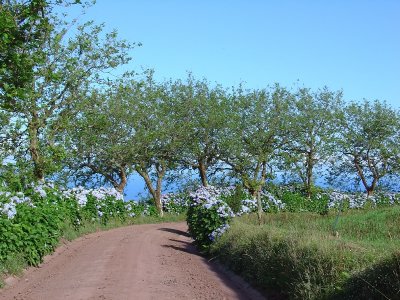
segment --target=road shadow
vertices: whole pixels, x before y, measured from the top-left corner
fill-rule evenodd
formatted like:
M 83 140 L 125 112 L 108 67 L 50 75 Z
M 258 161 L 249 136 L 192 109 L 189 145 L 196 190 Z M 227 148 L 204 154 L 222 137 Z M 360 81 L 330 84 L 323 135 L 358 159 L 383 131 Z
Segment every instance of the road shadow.
M 186 232 L 181 230 L 170 228 L 166 228 L 166 227 L 164 228 L 160 228 L 157 230 L 173 233 L 179 235 L 185 236 L 186 237 L 190 237 L 190 235 Z
M 197 251 L 194 245 L 191 244 L 191 243 L 180 241 L 182 244 L 186 244 L 182 246 L 170 245 L 162 245 L 162 247 L 167 248 L 173 249 L 177 251 L 184 252 L 192 255 L 201 256 Z
M 193 240 L 191 238 L 189 241 L 181 240 L 177 237 L 178 238 L 169 238 L 170 243 L 162 245 L 161 246 L 165 248 L 173 249 L 175 251 L 183 252 L 195 256 L 200 257 L 210 270 L 223 281 L 226 286 L 231 288 L 232 290 L 236 291 L 238 299 L 252 299 L 256 300 L 261 299 L 280 300 L 283 298 L 277 297 L 273 295 L 266 297 L 265 294 L 255 290 L 251 287 L 249 283 L 245 282 L 242 278 L 230 271 L 225 267 L 219 263 L 215 260 L 211 259 L 211 260 L 202 254 L 196 247 Z M 188 233 L 183 231 L 171 228 L 160 228 L 159 230 L 175 234 L 181 236 L 190 237 Z
M 169 241 L 177 242 L 180 243 L 184 244 L 188 242 L 180 240 L 174 239 L 169 239 Z

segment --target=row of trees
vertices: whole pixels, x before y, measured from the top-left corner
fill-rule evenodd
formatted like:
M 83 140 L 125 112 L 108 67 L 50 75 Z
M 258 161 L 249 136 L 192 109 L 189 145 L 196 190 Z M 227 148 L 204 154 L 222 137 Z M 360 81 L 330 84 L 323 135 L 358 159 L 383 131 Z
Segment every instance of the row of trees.
M 163 180 L 167 173 L 191 169 L 197 171 L 202 184 L 206 186 L 213 175 L 220 174 L 236 179 L 255 196 L 260 192 L 267 180 L 276 177 L 277 171 L 286 174 L 291 178 L 302 182 L 306 193 L 311 196 L 318 171 L 327 171 L 336 183 L 350 177 L 361 182 L 368 194 L 372 194 L 382 176 L 398 176 L 400 168 L 400 115 L 397 110 L 382 102 L 368 101 L 344 103 L 341 92 L 333 92 L 326 88 L 314 92 L 307 88 L 302 88 L 292 91 L 278 85 L 258 90 L 246 90 L 241 86 L 229 89 L 211 84 L 205 80 L 197 80 L 191 75 L 184 81 L 179 80 L 160 83 L 154 81 L 152 72 L 147 72 L 142 80 L 122 80 L 110 83 L 107 89 L 93 92 L 79 108 L 73 126 L 69 126 L 64 137 L 70 145 L 67 149 L 68 168 L 77 179 L 87 180 L 99 175 L 120 190 L 124 189 L 129 175 L 136 171 L 142 177 L 159 208 Z
M 276 85 L 264 89 L 248 90 L 241 85 L 227 89 L 219 85 L 196 79 L 191 74 L 184 80 L 155 81 L 151 70 L 135 76 L 131 73 L 116 78 L 106 75 L 129 60 L 128 51 L 134 46 L 118 39 L 115 32 L 105 34 L 101 27 L 90 22 L 76 27 L 75 34 L 71 34 L 53 12 L 54 5 L 46 1 L 2 1 L 0 8 L 2 32 L 0 66 L 0 112 L 2 127 L 0 138 L 3 163 L 1 174 L 6 181 L 18 174 L 18 182 L 48 178 L 85 183 L 106 182 L 123 192 L 130 174 L 138 173 L 144 180 L 161 213 L 160 199 L 165 177 L 174 172 L 196 170 L 204 187 L 216 173 L 237 180 L 256 197 L 267 181 L 280 173 L 302 182 L 305 192 L 311 197 L 317 172 L 328 171 L 332 181 L 343 181 L 345 177 L 352 177 L 362 183 L 368 194 L 372 194 L 381 178 L 399 175 L 400 165 L 400 116 L 399 111 L 380 101 L 344 102 L 342 93 L 325 88 L 315 91 L 302 87 L 292 90 Z

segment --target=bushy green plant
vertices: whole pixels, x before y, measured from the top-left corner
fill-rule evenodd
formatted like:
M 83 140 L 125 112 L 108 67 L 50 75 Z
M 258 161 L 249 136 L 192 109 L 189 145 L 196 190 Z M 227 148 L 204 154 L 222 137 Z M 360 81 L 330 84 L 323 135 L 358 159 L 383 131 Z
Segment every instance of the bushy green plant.
M 64 219 L 64 210 L 57 206 L 49 203 L 36 203 L 34 208 L 27 205 L 24 205 L 18 208 L 18 213 L 13 221 L 15 227 L 20 227 L 22 232 L 18 239 L 22 242 L 22 251 L 27 262 L 32 265 L 38 265 L 42 260 L 45 255 L 51 253 L 58 243 L 61 233 L 62 224 Z
M 42 260 L 43 256 L 53 251 L 63 233 L 64 229 L 71 225 L 78 231 L 83 222 L 91 221 L 106 224 L 111 218 L 123 222 L 127 216 L 123 198 L 111 190 L 104 189 L 94 190 L 78 189 L 79 193 L 75 191 L 71 193 L 67 192 L 62 193 L 51 184 L 41 184 L 30 185 L 24 192 L 0 192 L 0 264 L 6 261 L 17 253 L 21 253 L 24 260 L 31 265 L 38 265 Z
M 22 253 L 25 260 L 32 265 L 36 265 L 40 263 L 45 255 L 53 251 L 58 242 L 61 235 L 61 230 L 65 213 L 64 209 L 48 201 L 35 201 L 34 204 L 21 203 L 17 204 L 18 213 L 11 219 L 4 216 L 0 217 L 1 226 L 0 233 L 0 262 L 17 253 Z
M 166 212 L 177 214 L 181 214 L 186 212 L 188 206 L 189 196 L 187 193 L 183 192 L 181 193 L 171 193 L 163 194 L 161 198 L 162 205 L 163 207 L 163 211 Z
M 207 187 L 202 187 L 190 194 L 190 200 L 187 215 L 187 220 L 189 232 L 201 250 L 207 250 L 210 244 L 216 239 L 221 236 L 224 231 L 229 228 L 229 221 L 233 216 L 233 212 L 225 202 L 221 198 L 222 191 L 211 186 Z
M 236 186 L 233 192 L 224 194 L 221 195 L 221 199 L 228 204 L 228 205 L 232 210 L 235 214 L 241 212 L 243 204 L 243 200 L 249 199 L 249 193 L 244 190 L 241 186 Z
M 292 192 L 288 191 L 286 191 L 282 194 L 281 198 L 281 202 L 285 203 L 285 210 L 291 212 L 297 212 L 306 211 L 306 204 L 305 202 L 307 201 L 305 197 L 299 193 Z
M 88 195 L 88 200 L 86 204 L 83 208 L 84 211 L 87 212 L 87 218 L 91 220 L 98 220 L 105 225 L 111 218 L 116 218 L 124 221 L 126 217 L 126 208 L 123 200 L 119 200 L 114 197 L 110 196 L 105 196 L 101 201 L 93 195 Z
M 157 209 L 153 203 L 150 204 L 146 203 L 145 204 L 141 204 L 142 208 L 141 216 L 158 216 L 159 214 Z
M 38 265 L 46 254 L 51 253 L 59 242 L 61 237 L 68 239 L 72 239 L 81 235 L 101 229 L 106 229 L 136 223 L 147 223 L 162 222 L 174 220 L 182 220 L 182 216 L 166 214 L 165 218 L 160 218 L 154 205 L 145 202 L 139 203 L 132 201 L 124 202 L 122 195 L 113 189 L 104 188 L 94 189 L 85 189 L 81 187 L 61 191 L 50 183 L 48 184 L 41 183 L 28 186 L 23 192 L 7 191 L 0 191 L 0 288 L 2 284 L 1 277 L 5 274 L 18 274 L 26 265 Z M 18 263 L 14 262 L 18 258 Z

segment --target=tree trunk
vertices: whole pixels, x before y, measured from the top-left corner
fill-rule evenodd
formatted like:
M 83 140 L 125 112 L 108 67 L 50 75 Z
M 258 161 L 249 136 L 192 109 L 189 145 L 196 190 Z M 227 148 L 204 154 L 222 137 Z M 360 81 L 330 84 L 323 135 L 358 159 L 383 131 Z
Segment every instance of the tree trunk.
M 201 180 L 203 186 L 206 187 L 208 186 L 208 184 L 206 172 L 207 169 L 205 164 L 203 160 L 201 159 L 199 159 L 198 162 L 198 167 L 199 173 Z
M 38 133 L 39 129 L 39 119 L 37 115 L 37 113 L 32 113 L 32 119 L 29 123 L 28 125 L 29 141 L 29 149 L 34 167 L 34 168 L 33 172 L 36 180 L 40 181 L 44 181 L 44 172 L 43 159 L 40 154 L 39 143 Z
M 356 168 L 358 174 L 367 193 L 367 197 L 372 196 L 376 186 L 378 179 L 378 178 L 374 176 L 373 180 L 371 184 L 372 185 L 368 185 L 366 177 L 365 178 L 363 170 L 358 161 L 358 157 L 355 157 L 353 161 Z
M 262 167 L 261 172 L 261 180 L 259 185 L 257 189 L 257 199 L 258 215 L 259 225 L 263 224 L 262 223 L 263 207 L 262 208 L 261 194 L 262 188 L 264 185 L 266 180 L 267 174 L 267 162 L 265 159 L 261 164 Z
M 311 151 L 307 153 L 307 160 L 306 179 L 306 189 L 307 197 L 310 199 L 312 195 L 312 189 L 313 181 L 312 183 L 313 177 L 313 152 Z
M 378 178 L 374 177 L 372 182 L 370 186 L 366 189 L 367 191 L 367 197 L 372 196 L 374 193 L 378 180 Z
M 256 194 L 257 198 L 258 216 L 259 225 L 263 224 L 262 223 L 262 218 L 263 212 L 261 198 L 261 189 L 259 189 Z
M 161 170 L 157 170 L 158 177 L 157 180 L 155 195 L 155 202 L 157 210 L 159 211 L 160 217 L 163 217 L 163 209 L 161 201 L 161 196 L 162 182 L 165 172 L 163 168 Z
M 163 210 L 161 200 L 162 179 L 163 179 L 165 172 L 164 168 L 161 171 L 157 170 L 157 175 L 158 175 L 157 179 L 156 188 L 154 188 L 153 184 L 149 175 L 147 171 L 137 167 L 136 170 L 139 174 L 145 181 L 147 187 L 154 200 L 154 203 L 158 212 L 161 217 L 163 217 Z
M 121 166 L 118 173 L 120 178 L 120 182 L 114 185 L 115 189 L 121 193 L 123 193 L 125 187 L 127 183 L 127 178 L 125 169 Z

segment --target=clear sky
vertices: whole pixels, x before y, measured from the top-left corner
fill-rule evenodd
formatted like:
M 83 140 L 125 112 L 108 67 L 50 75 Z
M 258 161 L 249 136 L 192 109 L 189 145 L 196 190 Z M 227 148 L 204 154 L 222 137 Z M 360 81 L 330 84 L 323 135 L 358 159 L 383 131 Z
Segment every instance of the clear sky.
M 306 87 L 317 88 L 325 85 L 334 90 L 342 89 L 347 100 L 376 99 L 384 100 L 400 109 L 400 0 L 329 1 L 249 0 L 245 1 L 223 0 L 180 1 L 176 0 L 143 0 L 139 1 L 117 0 L 97 0 L 95 6 L 89 9 L 85 18 L 105 23 L 108 30 L 117 29 L 121 38 L 134 42 L 141 42 L 143 46 L 132 51 L 133 61 L 128 68 L 140 71 L 141 67 L 154 69 L 159 80 L 171 78 L 184 78 L 187 71 L 192 71 L 196 77 L 205 77 L 212 82 L 217 82 L 227 87 L 245 81 L 248 88 L 261 88 L 276 82 L 289 87 L 298 81 Z M 136 179 L 127 187 L 128 199 L 142 189 L 143 183 Z

